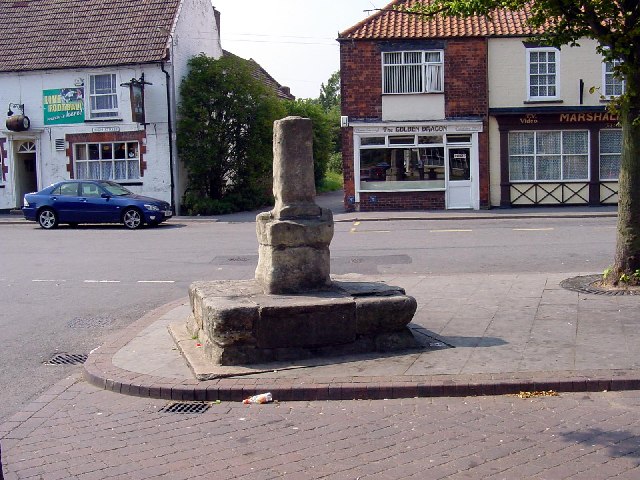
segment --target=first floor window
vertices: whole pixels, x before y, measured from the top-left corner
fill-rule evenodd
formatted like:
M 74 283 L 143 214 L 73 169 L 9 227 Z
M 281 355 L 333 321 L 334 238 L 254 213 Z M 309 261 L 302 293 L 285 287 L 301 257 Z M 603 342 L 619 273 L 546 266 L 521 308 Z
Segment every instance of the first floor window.
M 383 52 L 383 93 L 390 94 L 433 93 L 440 93 L 444 91 L 444 75 L 443 50 L 428 51 Z
M 528 98 L 532 100 L 538 100 L 553 99 L 558 97 L 558 61 L 559 53 L 557 49 L 539 48 L 533 48 L 527 50 L 528 80 Z
M 603 84 L 604 96 L 609 98 L 618 96 L 624 94 L 624 80 L 617 74 L 616 69 L 621 63 L 618 59 L 613 61 L 608 61 L 603 63 Z
M 622 147 L 622 129 L 600 130 L 600 164 L 599 168 L 601 180 L 612 180 L 617 181 L 619 177 L 621 157 Z
M 588 131 L 535 131 L 531 132 L 509 132 L 509 173 L 511 181 L 550 181 L 573 180 L 588 180 L 589 174 L 589 138 Z
M 121 181 L 139 179 L 140 171 L 139 142 L 109 142 L 78 144 L 74 147 L 75 155 L 74 162 L 76 179 L 97 179 Z
M 89 75 L 89 119 L 117 118 L 119 114 L 118 109 L 117 87 L 116 74 L 102 74 L 98 75 Z

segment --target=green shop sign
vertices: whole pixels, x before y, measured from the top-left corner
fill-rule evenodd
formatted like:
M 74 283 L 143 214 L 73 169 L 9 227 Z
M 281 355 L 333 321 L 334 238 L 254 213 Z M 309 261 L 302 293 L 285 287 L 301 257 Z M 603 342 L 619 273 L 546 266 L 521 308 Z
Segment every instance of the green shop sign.
M 75 124 L 84 122 L 84 88 L 79 87 L 75 88 L 68 88 L 43 90 L 43 103 L 44 125 Z

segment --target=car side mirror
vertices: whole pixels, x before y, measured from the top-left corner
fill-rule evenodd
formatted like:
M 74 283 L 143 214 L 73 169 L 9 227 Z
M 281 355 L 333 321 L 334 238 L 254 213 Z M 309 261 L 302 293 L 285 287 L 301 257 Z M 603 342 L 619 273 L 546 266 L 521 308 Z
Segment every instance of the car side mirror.
M 108 199 L 111 198 L 111 195 L 110 195 L 106 193 L 102 193 L 101 195 L 101 199 L 102 198 Z

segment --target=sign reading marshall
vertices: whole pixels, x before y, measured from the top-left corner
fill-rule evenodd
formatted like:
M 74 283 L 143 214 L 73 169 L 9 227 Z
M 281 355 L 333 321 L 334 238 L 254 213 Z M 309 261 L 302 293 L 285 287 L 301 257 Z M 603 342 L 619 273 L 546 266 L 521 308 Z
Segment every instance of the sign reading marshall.
M 68 88 L 43 90 L 43 103 L 44 125 L 72 124 L 84 122 L 85 117 L 84 110 L 84 88 L 80 87 Z

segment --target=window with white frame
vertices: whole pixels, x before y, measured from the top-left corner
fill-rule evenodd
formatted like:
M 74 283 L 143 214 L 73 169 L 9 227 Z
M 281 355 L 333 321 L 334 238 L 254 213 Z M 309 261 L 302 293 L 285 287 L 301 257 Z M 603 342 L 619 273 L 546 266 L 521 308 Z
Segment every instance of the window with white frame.
M 390 94 L 435 93 L 442 93 L 444 89 L 444 74 L 443 51 L 439 50 L 431 51 L 417 51 L 383 52 L 383 93 Z
M 529 48 L 527 51 L 527 65 L 528 73 L 527 77 L 528 85 L 528 99 L 533 100 L 545 100 L 558 98 L 559 94 L 559 79 L 558 75 L 559 71 L 559 51 L 554 48 Z
M 622 63 L 618 60 L 614 60 L 612 61 L 607 61 L 603 62 L 603 88 L 604 96 L 610 98 L 618 96 L 624 93 L 624 80 L 617 74 L 616 69 Z
M 600 130 L 599 167 L 599 172 L 600 180 L 610 180 L 617 181 L 619 177 L 621 157 L 622 147 L 622 129 L 607 129 L 605 130 Z
M 515 131 L 509 133 L 509 173 L 510 181 L 516 182 L 523 181 L 555 181 L 580 180 L 587 181 L 589 177 L 589 131 L 531 131 L 521 132 Z
M 128 180 L 139 180 L 140 174 L 139 142 L 135 141 L 122 142 L 80 143 L 74 145 L 75 158 L 74 156 L 75 179 L 97 179 L 121 181 Z
M 89 119 L 110 119 L 119 117 L 116 74 L 99 74 L 89 76 Z

